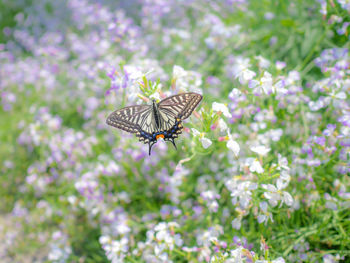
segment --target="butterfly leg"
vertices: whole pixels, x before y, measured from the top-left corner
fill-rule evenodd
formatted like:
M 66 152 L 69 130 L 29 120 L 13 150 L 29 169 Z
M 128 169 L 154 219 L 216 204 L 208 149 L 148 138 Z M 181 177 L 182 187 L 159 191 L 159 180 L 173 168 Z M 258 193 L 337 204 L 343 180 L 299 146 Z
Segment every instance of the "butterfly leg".
M 174 146 L 177 151 L 177 148 L 173 138 L 171 139 L 173 140 L 170 140 Z
M 153 142 L 149 142 L 149 155 L 151 155 L 151 150 L 152 146 L 157 142 L 155 141 Z

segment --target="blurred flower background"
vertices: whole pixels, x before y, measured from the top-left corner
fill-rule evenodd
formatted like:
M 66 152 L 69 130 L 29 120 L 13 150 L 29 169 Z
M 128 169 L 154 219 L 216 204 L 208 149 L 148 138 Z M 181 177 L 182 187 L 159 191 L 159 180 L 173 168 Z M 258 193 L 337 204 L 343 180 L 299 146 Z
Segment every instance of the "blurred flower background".
M 345 0 L 276 1 L 272 0 L 176 0 L 172 1 L 156 0 L 116 1 L 108 0 L 0 0 L 0 254 L 1 262 L 223 262 L 350 262 L 350 64 L 349 45 L 350 3 Z M 134 136 L 107 126 L 105 120 L 109 113 L 124 106 L 143 103 L 148 98 L 157 100 L 182 92 L 196 92 L 203 95 L 203 100 L 193 115 L 184 123 L 185 131 L 177 141 L 178 149 L 160 140 L 153 148 L 152 155 L 148 157 L 148 146 L 141 143 Z

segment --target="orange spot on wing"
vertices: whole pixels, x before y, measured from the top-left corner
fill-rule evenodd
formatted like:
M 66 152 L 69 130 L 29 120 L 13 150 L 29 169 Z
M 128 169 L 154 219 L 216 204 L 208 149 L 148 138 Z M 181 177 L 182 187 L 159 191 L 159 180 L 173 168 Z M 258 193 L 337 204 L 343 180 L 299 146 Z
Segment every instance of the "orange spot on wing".
M 156 136 L 156 140 L 157 139 L 161 138 L 164 139 L 164 135 L 162 134 L 160 134 Z

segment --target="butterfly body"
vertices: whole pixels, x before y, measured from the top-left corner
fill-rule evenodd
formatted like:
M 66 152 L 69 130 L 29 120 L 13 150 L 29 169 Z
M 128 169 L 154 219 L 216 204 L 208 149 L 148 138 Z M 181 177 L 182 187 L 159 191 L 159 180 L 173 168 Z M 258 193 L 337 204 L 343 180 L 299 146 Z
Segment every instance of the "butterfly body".
M 129 106 L 116 111 L 109 115 L 106 122 L 107 124 L 131 133 L 135 133 L 139 140 L 149 145 L 149 154 L 151 154 L 151 147 L 161 138 L 165 141 L 171 141 L 174 146 L 176 147 L 174 139 L 178 137 L 178 135 L 182 133 L 183 128 L 182 124 L 182 120 L 188 118 L 201 100 L 202 98 L 201 94 L 191 93 L 183 93 L 166 98 L 158 103 L 154 100 L 152 101 L 152 105 L 141 105 Z

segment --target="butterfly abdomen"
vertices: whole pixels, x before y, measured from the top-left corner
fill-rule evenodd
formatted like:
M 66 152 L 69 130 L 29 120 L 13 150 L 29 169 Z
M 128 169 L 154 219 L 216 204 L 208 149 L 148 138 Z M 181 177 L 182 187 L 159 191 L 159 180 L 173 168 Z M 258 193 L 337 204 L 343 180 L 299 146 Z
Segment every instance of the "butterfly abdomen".
M 160 119 L 157 105 L 154 99 L 152 102 L 152 104 L 153 114 L 157 128 L 159 129 L 160 125 Z

